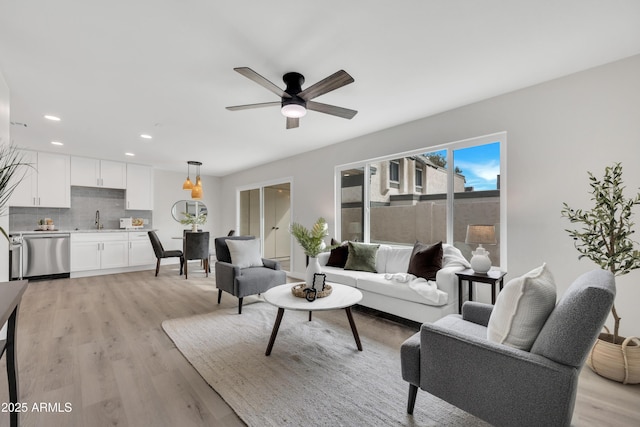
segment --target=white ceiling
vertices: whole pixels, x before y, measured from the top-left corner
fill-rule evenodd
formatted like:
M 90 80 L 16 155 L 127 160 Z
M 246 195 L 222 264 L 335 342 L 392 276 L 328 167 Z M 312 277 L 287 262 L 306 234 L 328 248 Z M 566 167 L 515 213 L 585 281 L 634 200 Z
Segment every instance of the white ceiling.
M 15 144 L 39 150 L 150 164 L 160 169 L 186 171 L 186 160 L 201 160 L 203 174 L 220 176 L 267 162 L 349 139 L 598 65 L 640 53 L 640 0 L 410 0 L 392 1 L 356 0 L 282 0 L 260 1 L 168 0 L 54 1 L 0 0 L 0 69 L 11 90 L 11 120 L 28 125 L 10 127 Z M 281 77 L 287 71 L 298 71 L 306 77 L 305 88 L 342 68 L 353 76 L 355 82 L 315 100 L 360 111 L 351 121 L 310 111 L 297 129 L 285 130 L 285 119 L 276 107 L 230 112 L 224 106 L 279 100 L 274 94 L 232 70 L 246 65 L 284 89 Z M 56 123 L 43 119 L 44 114 L 58 115 L 63 120 Z M 50 145 L 52 139 L 65 143 L 61 148 Z M 153 140 L 140 139 L 141 132 L 153 135 Z M 134 152 L 136 157 L 125 157 L 124 152 Z

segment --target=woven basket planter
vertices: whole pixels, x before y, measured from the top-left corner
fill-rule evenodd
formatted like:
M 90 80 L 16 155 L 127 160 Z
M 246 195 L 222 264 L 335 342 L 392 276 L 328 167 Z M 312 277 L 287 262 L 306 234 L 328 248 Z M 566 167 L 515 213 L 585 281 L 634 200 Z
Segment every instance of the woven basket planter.
M 627 384 L 636 384 L 640 383 L 640 339 L 633 337 L 626 338 L 621 344 L 614 344 L 612 334 L 608 333 L 601 333 L 593 348 L 586 362 L 592 370 L 603 377 Z

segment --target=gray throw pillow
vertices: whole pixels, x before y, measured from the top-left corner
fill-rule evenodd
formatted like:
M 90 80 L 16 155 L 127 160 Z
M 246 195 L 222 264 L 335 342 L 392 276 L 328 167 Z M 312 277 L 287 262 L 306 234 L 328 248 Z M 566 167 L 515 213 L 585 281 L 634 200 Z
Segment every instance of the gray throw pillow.
M 380 245 L 376 244 L 369 244 L 348 241 L 348 255 L 346 263 L 344 267 L 345 270 L 356 270 L 376 273 L 376 256 Z

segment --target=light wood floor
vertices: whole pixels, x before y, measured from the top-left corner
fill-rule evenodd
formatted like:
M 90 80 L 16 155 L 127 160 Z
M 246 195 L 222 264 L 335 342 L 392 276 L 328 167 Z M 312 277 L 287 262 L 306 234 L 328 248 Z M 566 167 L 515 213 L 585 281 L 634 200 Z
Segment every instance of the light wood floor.
M 160 328 L 162 320 L 205 313 L 218 308 L 213 276 L 207 279 L 194 267 L 189 280 L 177 277 L 177 271 L 171 266 L 163 266 L 157 279 L 151 271 L 87 278 L 32 282 L 23 298 L 18 326 L 18 348 L 21 401 L 27 403 L 28 411 L 21 415 L 22 426 L 236 426 L 244 424 L 187 362 Z M 573 421 L 575 426 L 640 426 L 640 386 L 624 386 L 599 377 L 586 368 L 581 375 L 576 408 Z M 356 311 L 354 316 L 361 335 L 377 339 L 399 347 L 400 343 L 415 332 L 412 328 Z M 0 403 L 8 401 L 4 357 L 0 363 Z M 235 306 L 237 299 L 225 294 L 222 306 Z M 48 412 L 34 411 L 33 404 L 49 404 Z M 9 425 L 8 413 L 0 413 L 0 427 Z M 325 319 L 330 320 L 331 314 L 318 312 L 318 316 L 326 315 Z M 243 310 L 252 309 L 248 300 Z M 416 410 L 420 410 L 419 395 Z

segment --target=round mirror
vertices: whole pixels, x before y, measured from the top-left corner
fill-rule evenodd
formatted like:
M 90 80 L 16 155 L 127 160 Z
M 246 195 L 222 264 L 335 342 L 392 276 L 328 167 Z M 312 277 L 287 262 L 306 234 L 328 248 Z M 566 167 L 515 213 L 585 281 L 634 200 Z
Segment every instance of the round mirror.
M 205 204 L 201 201 L 197 200 L 181 200 L 174 203 L 171 211 L 173 219 L 179 222 L 185 218 L 185 213 L 196 216 L 201 215 L 207 215 L 207 208 Z

